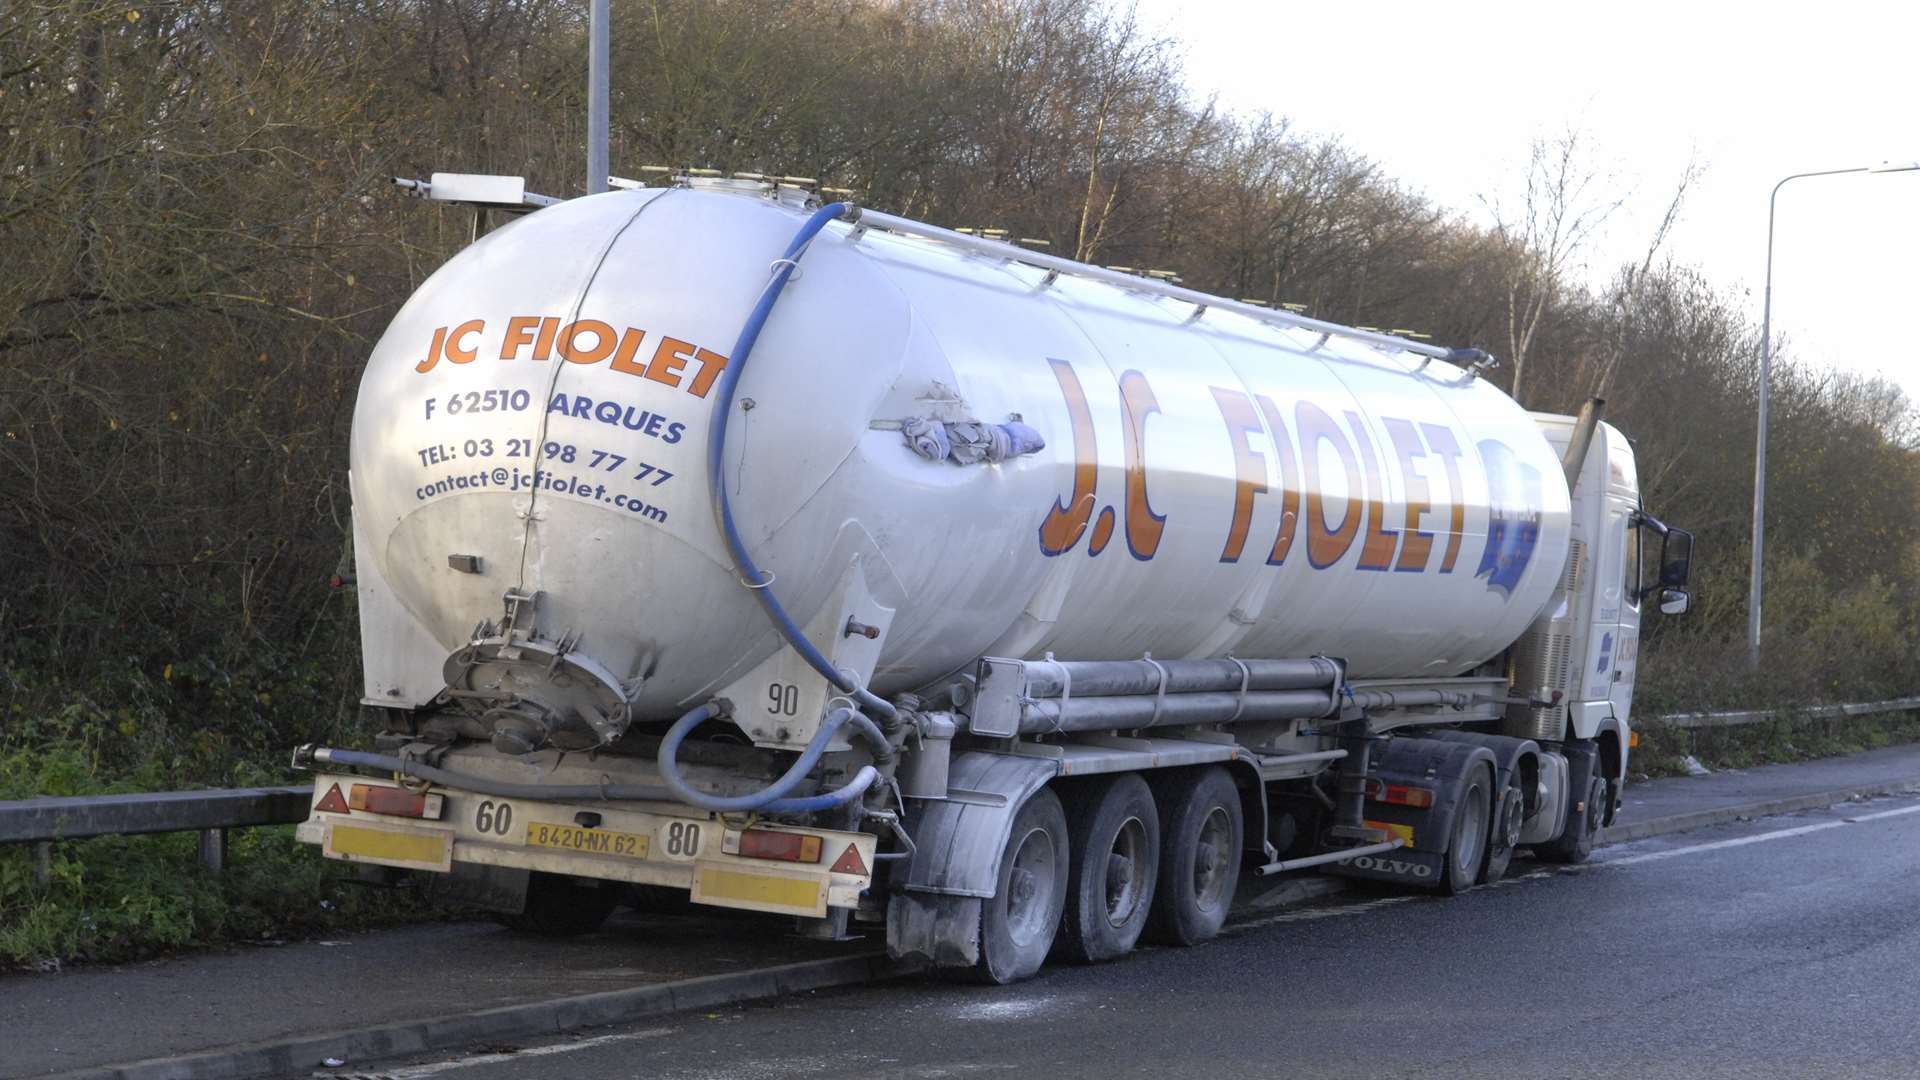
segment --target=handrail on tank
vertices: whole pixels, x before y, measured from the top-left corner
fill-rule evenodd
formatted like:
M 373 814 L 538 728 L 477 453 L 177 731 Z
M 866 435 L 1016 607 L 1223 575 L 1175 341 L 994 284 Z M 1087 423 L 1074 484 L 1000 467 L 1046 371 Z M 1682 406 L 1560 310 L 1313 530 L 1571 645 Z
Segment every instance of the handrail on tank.
M 1393 335 L 1369 331 L 1203 293 L 1154 278 L 1133 275 L 1024 248 L 1005 242 L 960 232 L 869 209 L 861 209 L 852 239 L 868 228 L 927 238 L 985 255 L 1185 302 L 1202 309 L 1222 309 L 1269 324 L 1350 339 L 1468 366 L 1490 367 L 1496 362 L 1490 354 L 1478 348 L 1452 348 L 1430 345 Z

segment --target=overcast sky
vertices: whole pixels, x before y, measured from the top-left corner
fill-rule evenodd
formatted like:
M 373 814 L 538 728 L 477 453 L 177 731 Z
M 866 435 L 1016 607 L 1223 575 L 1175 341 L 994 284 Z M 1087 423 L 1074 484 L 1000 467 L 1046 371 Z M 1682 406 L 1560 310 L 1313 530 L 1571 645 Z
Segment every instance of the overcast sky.
M 1143 27 L 1182 41 L 1189 86 L 1238 112 L 1272 110 L 1305 131 L 1335 136 L 1442 205 L 1479 212 L 1478 195 L 1509 192 L 1523 176 L 1529 139 L 1577 125 L 1593 143 L 1593 164 L 1632 199 L 1612 220 L 1588 262 L 1598 278 L 1642 253 L 1690 156 L 1705 165 L 1665 251 L 1678 261 L 1699 266 L 1721 286 L 1745 291 L 1752 320 L 1759 322 L 1766 258 L 1768 193 L 1787 174 L 1920 159 L 1920 5 L 1909 2 L 1803 4 L 1668 2 L 1546 3 L 1265 3 L 1236 0 L 1138 0 Z M 1774 249 L 1773 324 L 1799 358 L 1887 375 L 1920 402 L 1920 353 L 1911 316 L 1920 292 L 1920 172 L 1815 177 L 1792 181 L 1780 192 Z

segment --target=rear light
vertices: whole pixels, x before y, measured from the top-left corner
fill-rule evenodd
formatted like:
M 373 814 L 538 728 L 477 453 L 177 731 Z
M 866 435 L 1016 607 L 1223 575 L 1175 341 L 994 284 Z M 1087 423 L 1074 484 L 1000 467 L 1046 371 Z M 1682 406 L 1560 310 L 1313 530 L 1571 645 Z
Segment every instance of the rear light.
M 443 798 L 440 794 L 419 794 L 394 787 L 355 783 L 350 787 L 347 803 L 351 810 L 383 815 L 437 820 L 441 817 Z
M 743 857 L 809 863 L 818 863 L 821 857 L 822 842 L 819 836 L 767 830 L 746 830 L 739 835 L 738 854 Z
M 1368 788 L 1368 798 L 1374 801 L 1421 809 L 1432 808 L 1435 798 L 1433 790 L 1402 785 L 1390 785 L 1376 780 L 1370 782 Z

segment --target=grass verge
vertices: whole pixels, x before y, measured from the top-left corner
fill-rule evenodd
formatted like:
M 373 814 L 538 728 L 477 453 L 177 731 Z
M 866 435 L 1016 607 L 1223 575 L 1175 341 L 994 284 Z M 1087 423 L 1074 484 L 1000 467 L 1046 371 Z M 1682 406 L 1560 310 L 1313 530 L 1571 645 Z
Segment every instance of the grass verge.
M 1650 721 L 1637 725 L 1640 743 L 1630 763 L 1639 778 L 1686 775 L 1688 756 L 1713 770 L 1795 762 L 1852 753 L 1920 741 L 1920 712 L 1822 719 L 1791 715 L 1764 723 L 1720 728 L 1679 728 Z

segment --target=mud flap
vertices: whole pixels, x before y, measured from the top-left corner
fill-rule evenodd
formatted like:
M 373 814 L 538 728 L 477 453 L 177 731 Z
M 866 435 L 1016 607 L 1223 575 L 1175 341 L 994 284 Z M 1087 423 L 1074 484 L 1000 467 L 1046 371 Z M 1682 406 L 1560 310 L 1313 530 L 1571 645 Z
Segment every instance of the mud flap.
M 890 898 L 887 915 L 888 957 L 898 960 L 916 960 L 940 967 L 971 967 L 979 961 L 979 938 L 982 898 L 897 892 Z

